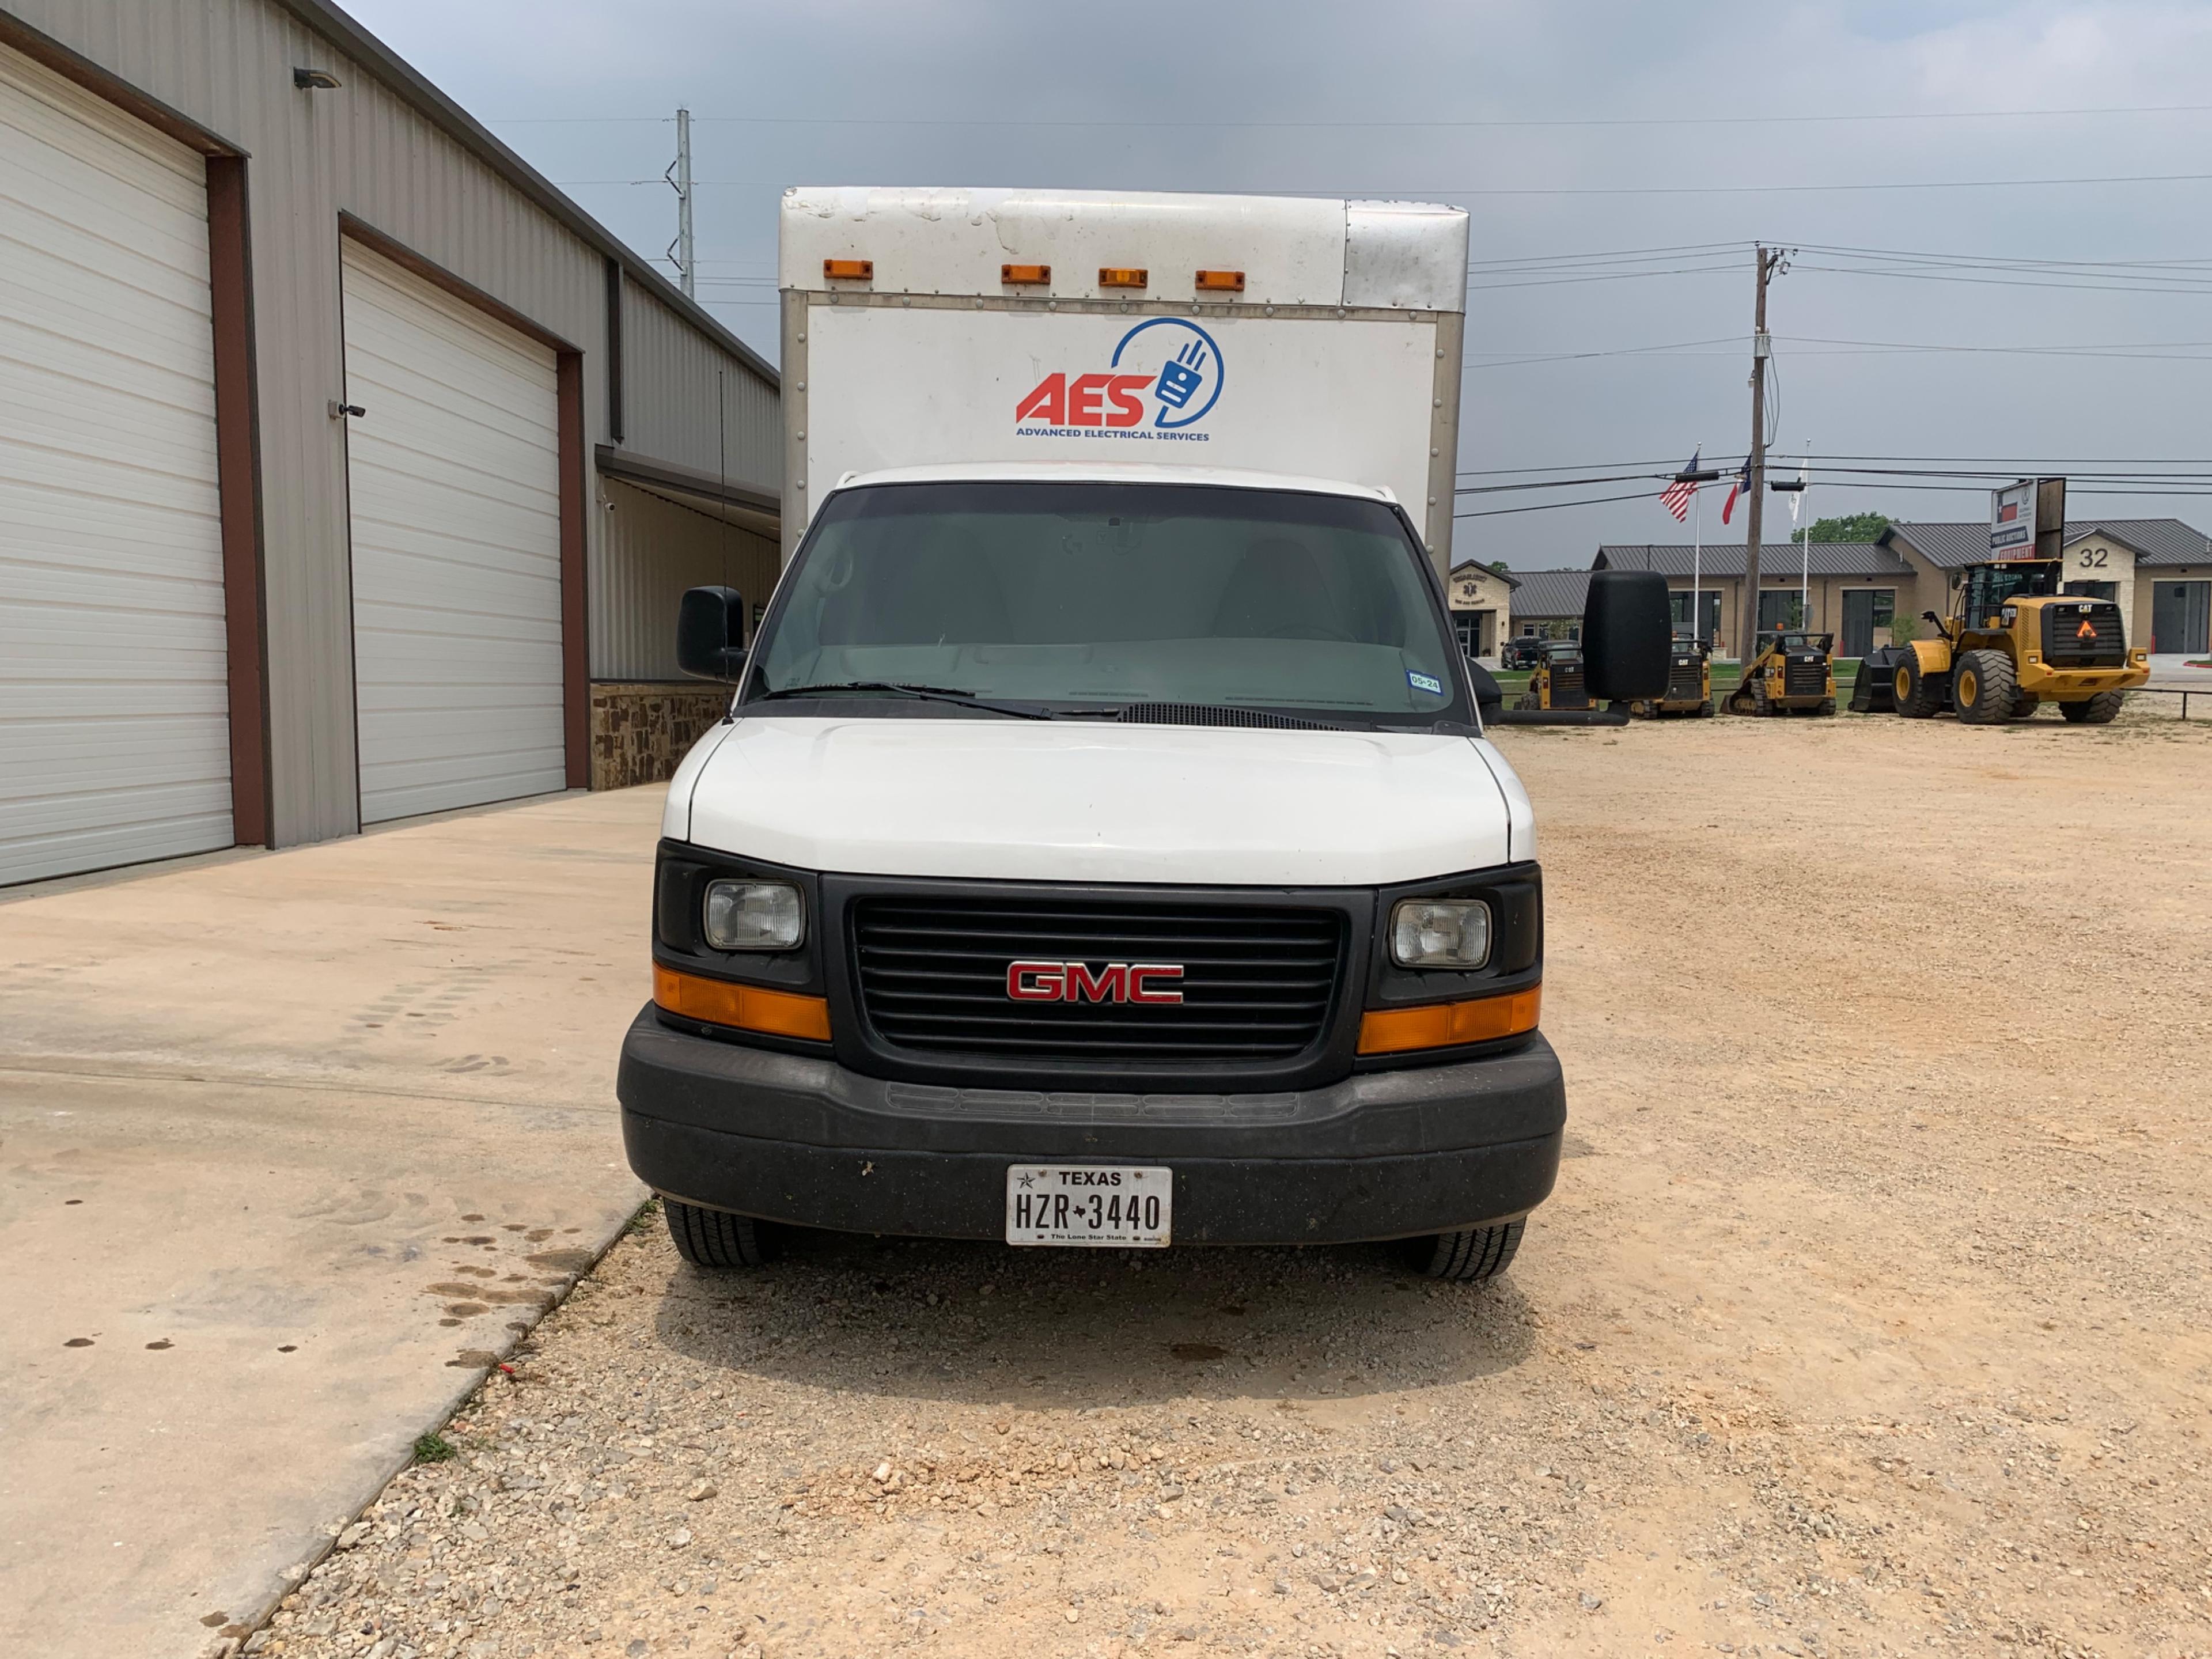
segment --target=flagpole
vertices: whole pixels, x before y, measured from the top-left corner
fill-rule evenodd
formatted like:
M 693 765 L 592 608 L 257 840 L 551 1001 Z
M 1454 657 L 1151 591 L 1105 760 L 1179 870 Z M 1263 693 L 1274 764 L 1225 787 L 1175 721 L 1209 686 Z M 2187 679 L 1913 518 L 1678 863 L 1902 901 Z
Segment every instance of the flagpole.
M 1693 485 L 1692 501 L 1693 531 L 1693 574 L 1691 602 L 1692 634 L 1693 641 L 1702 637 L 1701 588 L 1701 524 L 1702 498 Z
M 1809 524 L 1806 524 L 1800 536 L 1801 553 L 1801 611 L 1803 626 L 1809 629 L 1814 627 L 1809 608 Z M 1798 525 L 1805 496 L 1809 489 L 1810 475 L 1809 445 L 1801 466 L 1801 489 L 1792 495 L 1793 529 Z

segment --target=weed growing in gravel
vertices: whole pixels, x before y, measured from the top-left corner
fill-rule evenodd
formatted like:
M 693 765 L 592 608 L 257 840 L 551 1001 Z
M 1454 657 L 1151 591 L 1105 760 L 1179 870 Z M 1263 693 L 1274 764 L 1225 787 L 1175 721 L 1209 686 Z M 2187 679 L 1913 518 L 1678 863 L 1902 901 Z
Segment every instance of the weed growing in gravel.
M 413 1462 L 417 1464 L 438 1463 L 451 1460 L 458 1455 L 458 1448 L 441 1433 L 431 1431 L 418 1437 L 413 1448 Z
M 627 1225 L 627 1232 L 633 1235 L 642 1233 L 650 1230 L 660 1212 L 660 1201 L 657 1198 L 647 1200 Z

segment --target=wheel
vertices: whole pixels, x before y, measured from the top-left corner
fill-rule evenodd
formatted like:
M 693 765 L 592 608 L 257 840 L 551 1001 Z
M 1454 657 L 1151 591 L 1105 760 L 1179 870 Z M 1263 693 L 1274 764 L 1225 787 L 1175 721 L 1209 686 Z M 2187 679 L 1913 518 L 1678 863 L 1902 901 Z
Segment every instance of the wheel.
M 1837 701 L 1832 697 L 1826 697 L 1812 711 L 1818 716 L 1833 716 L 1837 711 Z
M 1751 714 L 1759 716 L 1768 716 L 1776 713 L 1770 698 L 1764 678 L 1753 684 Z
M 1932 717 L 1942 705 L 1936 690 L 1929 685 L 1923 673 L 1917 652 L 1908 652 L 1895 669 L 1893 690 L 1897 713 L 1908 718 L 1924 719 Z
M 2013 720 L 2023 720 L 2032 718 L 2039 708 L 2041 700 L 2038 695 L 2031 693 L 2021 693 L 2016 697 L 2010 717 Z
M 1693 710 L 1697 718 L 1713 718 L 1716 713 L 1713 700 L 1709 696 Z
M 1534 694 L 1525 692 L 1516 699 L 1514 706 L 1516 710 L 1537 710 L 1540 706 L 1539 699 Z
M 2107 724 L 2113 720 L 2122 707 L 2124 694 L 2118 690 L 2096 693 L 2087 700 L 2061 702 L 2060 706 L 2063 717 L 2070 723 Z
M 1526 1226 L 1525 1219 L 1425 1237 L 1407 1241 L 1407 1257 L 1412 1265 L 1426 1277 L 1454 1282 L 1477 1282 L 1493 1279 L 1504 1272 L 1517 1253 Z
M 666 1199 L 663 1200 L 668 1232 L 680 1256 L 693 1266 L 714 1269 L 758 1267 L 771 1261 L 778 1252 L 775 1225 L 745 1217 Z
M 2019 696 L 2016 673 L 2010 658 L 2000 651 L 1978 648 L 1963 653 L 1955 665 L 1953 684 L 1954 703 L 1961 723 L 1995 724 L 2009 720 Z

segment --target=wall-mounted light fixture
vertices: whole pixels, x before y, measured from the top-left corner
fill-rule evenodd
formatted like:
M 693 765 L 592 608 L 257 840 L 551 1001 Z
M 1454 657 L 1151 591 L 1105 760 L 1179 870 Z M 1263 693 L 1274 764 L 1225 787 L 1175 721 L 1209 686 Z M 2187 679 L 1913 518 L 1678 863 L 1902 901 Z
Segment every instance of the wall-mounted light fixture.
M 293 72 L 293 82 L 295 88 L 306 91 L 339 88 L 343 84 L 337 76 L 326 70 L 305 67 L 295 67 Z

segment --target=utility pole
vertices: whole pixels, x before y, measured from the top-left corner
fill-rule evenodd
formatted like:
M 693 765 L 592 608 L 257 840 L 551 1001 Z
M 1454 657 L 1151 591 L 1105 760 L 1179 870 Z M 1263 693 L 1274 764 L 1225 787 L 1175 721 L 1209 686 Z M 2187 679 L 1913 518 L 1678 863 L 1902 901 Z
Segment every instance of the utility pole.
M 1765 370 L 1771 347 L 1767 325 L 1767 296 L 1771 277 L 1784 267 L 1784 250 L 1755 246 L 1756 276 L 1753 354 L 1749 383 L 1752 395 L 1751 431 L 1747 465 L 1748 495 L 1746 539 L 1746 571 L 1738 648 L 1739 659 L 1747 665 L 1757 654 L 1763 502 L 1765 491 L 1764 410 Z
M 671 251 L 679 270 L 681 290 L 687 298 L 696 298 L 692 159 L 690 111 L 680 106 L 677 112 L 677 156 L 674 163 L 672 182 L 678 195 L 678 234 Z

